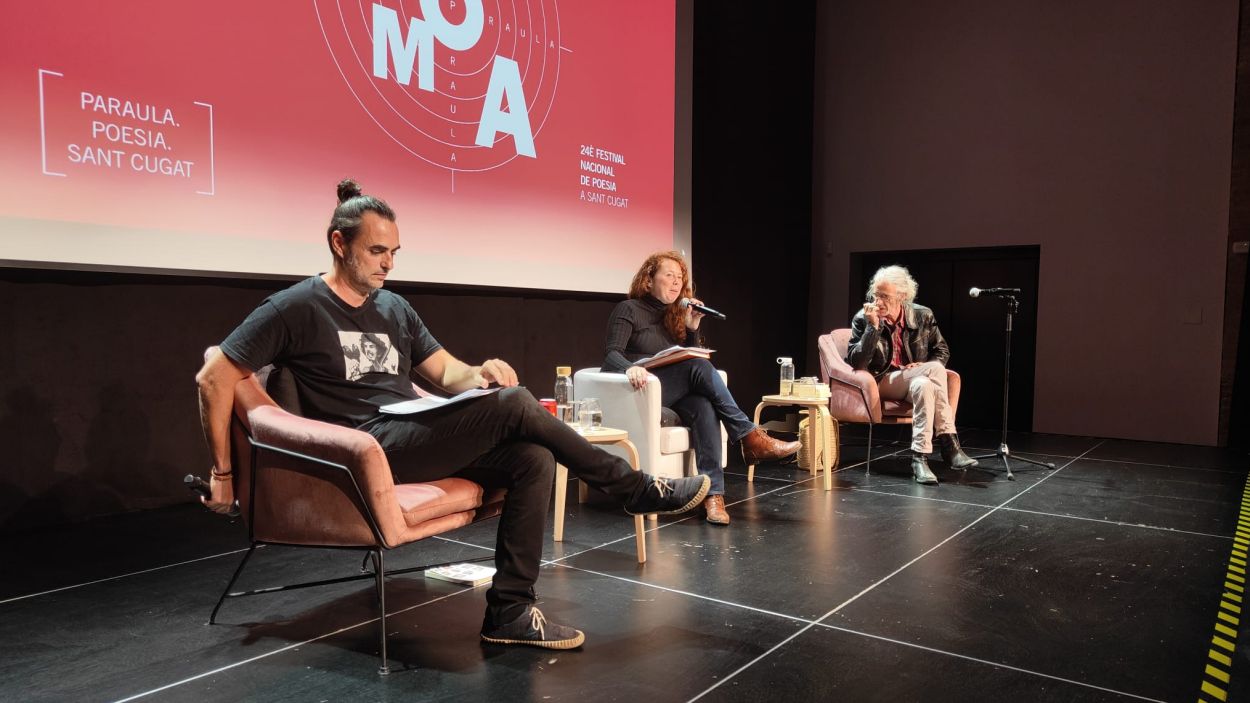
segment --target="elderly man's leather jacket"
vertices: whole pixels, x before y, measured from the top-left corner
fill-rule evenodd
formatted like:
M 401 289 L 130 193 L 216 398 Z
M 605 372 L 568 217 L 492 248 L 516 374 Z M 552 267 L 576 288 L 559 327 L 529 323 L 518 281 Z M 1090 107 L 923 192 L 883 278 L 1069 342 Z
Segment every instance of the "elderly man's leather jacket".
M 902 335 L 904 344 L 900 357 L 904 365 L 914 362 L 937 361 L 946 365 L 950 355 L 949 349 L 939 329 L 933 312 L 924 305 L 911 304 L 903 306 L 905 325 Z M 853 317 L 847 361 L 856 370 L 867 370 L 878 378 L 888 371 L 893 354 L 892 340 L 883 320 L 878 328 L 869 327 L 862 310 Z

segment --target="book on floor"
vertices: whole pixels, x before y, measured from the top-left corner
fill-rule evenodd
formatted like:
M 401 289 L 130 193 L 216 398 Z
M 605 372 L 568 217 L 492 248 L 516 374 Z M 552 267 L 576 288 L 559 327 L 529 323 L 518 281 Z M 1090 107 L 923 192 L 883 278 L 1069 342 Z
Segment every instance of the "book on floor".
M 426 578 L 440 580 L 467 586 L 474 587 L 490 583 L 496 571 L 494 567 L 471 563 L 461 563 L 424 570 Z

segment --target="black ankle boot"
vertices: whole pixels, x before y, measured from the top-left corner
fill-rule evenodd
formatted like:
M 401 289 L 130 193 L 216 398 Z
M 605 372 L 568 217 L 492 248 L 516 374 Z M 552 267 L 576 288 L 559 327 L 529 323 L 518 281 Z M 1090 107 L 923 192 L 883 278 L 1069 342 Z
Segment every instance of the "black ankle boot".
M 979 465 L 978 461 L 968 456 L 960 447 L 957 435 L 953 433 L 939 434 L 937 438 L 940 445 L 940 451 L 944 461 L 952 468 L 962 470 Z
M 925 485 L 938 485 L 938 480 L 935 474 L 929 469 L 926 456 L 920 453 L 913 453 L 911 459 L 911 467 L 913 472 L 914 480 L 918 483 Z

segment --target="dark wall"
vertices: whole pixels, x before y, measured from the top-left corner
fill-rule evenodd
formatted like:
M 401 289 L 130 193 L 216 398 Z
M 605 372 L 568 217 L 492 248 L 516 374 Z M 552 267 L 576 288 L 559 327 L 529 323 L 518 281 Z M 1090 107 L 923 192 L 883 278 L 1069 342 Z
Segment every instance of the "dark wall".
M 1250 316 L 1242 316 L 1237 334 L 1239 338 L 1235 360 L 1235 371 L 1231 396 L 1231 405 L 1229 425 L 1228 446 L 1250 449 L 1250 434 L 1247 430 L 1250 426 Z M 1250 310 L 1250 286 L 1244 286 L 1243 291 L 1242 310 Z
M 1230 212 L 1228 234 L 1228 249 L 1230 253 L 1227 264 L 1221 387 L 1221 439 L 1232 445 L 1250 449 L 1250 434 L 1246 430 L 1250 425 L 1250 314 L 1250 288 L 1247 284 L 1247 252 L 1237 244 L 1250 242 L 1250 0 L 1240 0 L 1240 19 L 1231 163 Z
M 813 328 L 846 326 L 848 261 L 852 252 L 1028 245 L 1040 247 L 1034 429 L 1038 431 L 1200 444 L 1217 443 L 1232 139 L 1239 0 L 1054 0 L 1050 2 L 934 0 L 837 1 L 818 3 L 815 122 Z M 1109 341 L 1142 339 L 1130 352 Z
M 695 14 L 693 221 L 694 265 L 698 296 L 729 317 L 727 321 L 706 320 L 703 325 L 709 346 L 716 349 L 715 362 L 729 373 L 731 391 L 749 416 L 762 394 L 777 392 L 777 356 L 794 356 L 797 375 L 820 375 L 814 340 L 806 332 L 811 239 L 812 94 L 815 3 L 701 3 Z

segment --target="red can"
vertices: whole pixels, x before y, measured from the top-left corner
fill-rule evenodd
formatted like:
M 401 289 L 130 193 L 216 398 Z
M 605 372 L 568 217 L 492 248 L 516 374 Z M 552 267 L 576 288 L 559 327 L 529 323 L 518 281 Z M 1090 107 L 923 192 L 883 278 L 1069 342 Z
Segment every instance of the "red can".
M 539 400 L 540 404 L 550 412 L 553 416 L 557 416 L 557 404 L 555 399 L 551 398 L 544 398 Z

